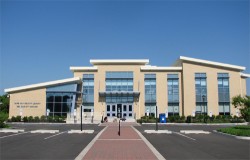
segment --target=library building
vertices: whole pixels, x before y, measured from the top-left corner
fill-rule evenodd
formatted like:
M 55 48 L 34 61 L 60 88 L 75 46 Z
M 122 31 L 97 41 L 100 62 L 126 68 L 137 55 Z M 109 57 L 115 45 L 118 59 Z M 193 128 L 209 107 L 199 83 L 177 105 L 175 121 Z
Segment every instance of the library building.
M 73 73 L 73 78 L 64 79 L 23 86 L 5 89 L 5 91 L 10 97 L 10 102 L 9 117 L 21 115 L 19 116 L 65 116 L 67 123 L 80 123 L 81 117 L 84 123 L 99 123 L 104 116 L 110 122 L 118 118 L 126 118 L 126 122 L 133 122 L 145 115 L 154 116 L 159 116 L 160 113 L 165 113 L 166 117 L 176 115 L 185 116 L 201 114 L 222 115 L 238 115 L 239 111 L 231 104 L 233 96 L 242 95 L 246 95 L 246 79 L 250 77 L 250 74 L 243 73 L 246 68 L 242 66 L 181 56 L 170 66 L 151 66 L 148 59 L 90 59 L 90 66 L 72 66 L 68 69 Z

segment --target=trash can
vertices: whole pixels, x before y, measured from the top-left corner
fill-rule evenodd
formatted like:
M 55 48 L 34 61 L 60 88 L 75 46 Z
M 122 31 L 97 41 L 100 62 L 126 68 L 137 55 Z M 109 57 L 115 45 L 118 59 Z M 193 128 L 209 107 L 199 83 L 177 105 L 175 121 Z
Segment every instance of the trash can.
M 166 123 L 166 118 L 165 113 L 161 113 L 160 115 L 159 113 L 159 119 L 160 123 Z

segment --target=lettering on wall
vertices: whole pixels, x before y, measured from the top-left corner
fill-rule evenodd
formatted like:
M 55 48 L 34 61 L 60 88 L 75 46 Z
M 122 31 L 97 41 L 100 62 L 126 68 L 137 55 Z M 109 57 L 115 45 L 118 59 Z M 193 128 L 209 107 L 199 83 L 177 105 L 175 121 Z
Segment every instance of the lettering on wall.
M 15 104 L 17 108 L 38 108 L 38 106 L 42 103 L 38 102 L 14 102 L 14 106 Z

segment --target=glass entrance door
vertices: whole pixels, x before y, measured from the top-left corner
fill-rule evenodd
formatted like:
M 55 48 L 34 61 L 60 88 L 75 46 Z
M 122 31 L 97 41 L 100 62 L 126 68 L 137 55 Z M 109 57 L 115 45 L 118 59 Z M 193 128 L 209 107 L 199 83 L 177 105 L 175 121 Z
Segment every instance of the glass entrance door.
M 109 117 L 127 118 L 133 118 L 133 104 L 128 104 L 122 103 L 124 104 L 118 103 L 120 104 L 107 104 L 106 107 L 106 116 Z

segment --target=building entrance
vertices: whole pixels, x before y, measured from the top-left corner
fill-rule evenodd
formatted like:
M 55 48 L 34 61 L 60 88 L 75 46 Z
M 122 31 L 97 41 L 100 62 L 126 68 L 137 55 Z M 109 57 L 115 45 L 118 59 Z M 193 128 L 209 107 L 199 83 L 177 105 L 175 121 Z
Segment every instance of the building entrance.
M 107 104 L 106 107 L 106 116 L 109 117 L 126 118 L 133 118 L 133 104 L 131 103 L 116 103 L 118 104 L 110 103 L 112 104 Z

